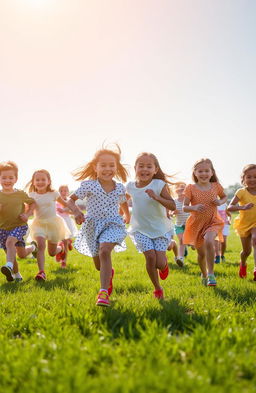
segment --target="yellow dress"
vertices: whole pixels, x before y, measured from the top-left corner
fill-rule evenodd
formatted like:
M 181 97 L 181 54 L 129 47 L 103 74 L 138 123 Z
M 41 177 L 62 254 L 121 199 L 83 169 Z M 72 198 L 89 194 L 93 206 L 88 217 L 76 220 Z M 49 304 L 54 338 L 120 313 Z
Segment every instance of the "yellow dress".
M 239 211 L 239 215 L 235 218 L 233 226 L 237 233 L 240 237 L 248 237 L 251 233 L 252 228 L 256 228 L 256 195 L 251 194 L 246 188 L 242 188 L 238 190 L 237 190 L 235 194 L 235 195 L 239 200 L 239 205 L 243 206 L 249 203 L 253 203 L 254 205 L 251 209 L 247 210 L 241 210 Z

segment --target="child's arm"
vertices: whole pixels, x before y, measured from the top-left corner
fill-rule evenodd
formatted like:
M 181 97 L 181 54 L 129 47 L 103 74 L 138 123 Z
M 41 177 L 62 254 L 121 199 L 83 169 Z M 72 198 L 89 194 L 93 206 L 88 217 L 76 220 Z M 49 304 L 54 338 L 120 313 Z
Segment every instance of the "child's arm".
M 25 204 L 25 212 L 24 212 L 19 216 L 23 222 L 27 222 L 29 217 L 34 214 L 33 213 L 33 212 L 36 206 L 36 203 L 33 203 L 29 205 Z
M 218 199 L 218 198 L 213 201 L 214 204 L 218 206 L 222 205 L 223 204 L 226 202 L 228 197 L 226 196 L 228 195 L 224 195 L 221 199 Z
M 203 212 L 205 209 L 205 205 L 201 204 L 194 205 L 190 205 L 190 200 L 189 198 L 185 196 L 183 204 L 183 211 L 186 212 L 195 212 L 193 211 Z
M 75 203 L 75 201 L 79 198 L 74 194 L 72 194 L 68 200 L 67 203 L 67 207 L 71 210 L 74 215 L 74 216 L 76 223 L 80 225 L 81 224 L 85 221 L 84 215 L 83 213 Z
M 253 203 L 249 203 L 245 205 L 240 205 L 238 204 L 239 200 L 240 199 L 236 196 L 234 196 L 229 205 L 227 209 L 229 212 L 233 212 L 243 210 L 247 210 L 251 209 L 254 205 Z
M 126 224 L 129 224 L 130 220 L 130 214 L 128 204 L 127 202 L 124 202 L 120 204 L 120 214 L 124 216 L 124 220 Z
M 174 210 L 176 209 L 176 205 L 174 201 L 171 197 L 169 192 L 167 186 L 165 185 L 162 190 L 160 196 L 156 195 L 154 191 L 150 189 L 148 189 L 145 191 L 149 196 L 151 198 L 158 202 L 163 206 L 169 210 Z
M 57 201 L 58 202 L 62 205 L 62 206 L 67 207 L 67 202 L 60 196 L 56 199 Z

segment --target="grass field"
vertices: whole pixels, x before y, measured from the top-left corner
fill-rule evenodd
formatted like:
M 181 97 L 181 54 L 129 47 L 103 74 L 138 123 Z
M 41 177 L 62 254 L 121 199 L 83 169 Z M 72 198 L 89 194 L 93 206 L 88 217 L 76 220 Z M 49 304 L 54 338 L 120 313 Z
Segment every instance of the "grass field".
M 256 392 L 256 305 L 256 284 L 253 280 L 253 258 L 248 258 L 249 276 L 243 281 L 237 276 L 240 247 L 240 240 L 232 233 L 228 240 L 227 262 L 216 266 L 218 285 L 215 289 L 201 286 L 195 251 L 190 250 L 185 269 L 181 269 L 173 263 L 173 253 L 168 253 L 171 271 L 167 280 L 163 282 L 166 298 L 162 303 L 153 298 L 151 285 L 146 273 L 143 256 L 137 253 L 131 242 L 127 239 L 128 251 L 113 255 L 113 264 L 116 271 L 112 299 L 112 307 L 107 309 L 94 306 L 99 284 L 99 274 L 94 268 L 90 258 L 83 257 L 73 250 L 70 254 L 68 269 L 62 270 L 53 258 L 47 257 L 46 269 L 48 278 L 46 283 L 38 283 L 33 278 L 37 270 L 35 260 L 21 260 L 20 265 L 24 281 L 18 284 L 6 282 L 4 276 L 0 276 L 0 393 L 48 392 L 65 393 L 100 392 L 104 393 L 113 392 L 192 392 L 199 393 L 226 392 Z M 1 259 L 4 264 L 4 254 L 1 250 Z

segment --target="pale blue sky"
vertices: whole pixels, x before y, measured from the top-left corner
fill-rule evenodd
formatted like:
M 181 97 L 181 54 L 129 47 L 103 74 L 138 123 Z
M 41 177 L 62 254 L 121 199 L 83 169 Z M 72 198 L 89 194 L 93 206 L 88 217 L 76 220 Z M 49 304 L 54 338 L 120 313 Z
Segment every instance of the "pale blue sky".
M 149 151 L 156 154 L 164 170 L 169 173 L 179 172 L 182 179 L 190 181 L 192 164 L 201 157 L 208 157 L 212 159 L 218 175 L 224 186 L 238 182 L 243 165 L 255 162 L 256 78 L 255 28 L 256 5 L 255 0 L 189 0 L 170 1 L 156 0 L 107 0 L 0 0 L 0 48 L 1 52 L 0 71 L 0 160 L 14 160 L 19 166 L 21 175 L 17 186 L 22 187 L 30 178 L 34 170 L 44 168 L 50 170 L 55 188 L 62 183 L 68 183 L 72 189 L 76 186 L 69 172 L 88 161 L 104 141 L 119 143 L 123 152 L 123 162 L 131 166 L 131 174 L 136 155 L 142 151 Z

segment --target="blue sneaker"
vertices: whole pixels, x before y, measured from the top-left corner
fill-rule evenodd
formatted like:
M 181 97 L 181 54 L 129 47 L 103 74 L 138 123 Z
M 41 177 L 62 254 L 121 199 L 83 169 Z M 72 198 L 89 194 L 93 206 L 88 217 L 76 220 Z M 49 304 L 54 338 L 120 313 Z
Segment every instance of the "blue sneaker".
M 215 263 L 218 264 L 220 263 L 221 259 L 221 257 L 219 255 L 215 257 Z
M 217 284 L 216 279 L 214 274 L 210 274 L 208 275 L 207 286 L 216 286 Z

